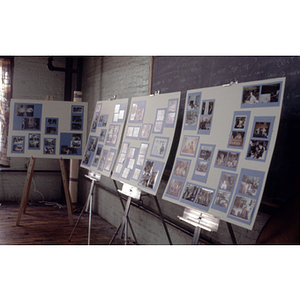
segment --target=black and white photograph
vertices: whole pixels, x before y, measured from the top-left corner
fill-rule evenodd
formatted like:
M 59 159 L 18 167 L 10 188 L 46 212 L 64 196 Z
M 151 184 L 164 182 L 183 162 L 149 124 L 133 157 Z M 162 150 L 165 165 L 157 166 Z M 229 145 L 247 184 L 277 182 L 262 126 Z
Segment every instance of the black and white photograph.
M 226 163 L 228 155 L 228 152 L 227 151 L 223 151 L 219 150 L 217 154 L 217 156 L 216 160 L 215 165 L 224 167 Z
M 213 193 L 213 191 L 209 189 L 201 187 L 195 201 L 195 203 L 200 204 L 200 205 L 208 207 L 209 206 L 212 199 Z
M 148 182 L 147 187 L 153 189 L 154 187 L 159 174 L 159 171 L 157 170 L 153 170 L 151 174 Z
M 199 158 L 200 159 L 208 161 L 211 159 L 212 153 L 214 149 L 214 146 L 205 145 L 201 145 L 200 149 Z
M 40 130 L 40 118 L 23 118 L 22 121 L 22 130 Z
M 101 129 L 99 139 L 101 140 L 99 141 L 104 141 L 106 136 L 107 129 Z
M 108 119 L 108 115 L 100 115 L 98 125 L 100 127 L 106 127 L 107 125 Z
M 46 129 L 46 134 L 50 134 L 55 135 L 57 134 L 57 129 L 58 128 L 54 127 L 47 126 Z
M 22 116 L 33 117 L 34 115 L 34 105 L 18 104 L 16 104 L 16 116 Z
M 29 137 L 29 144 L 28 148 L 31 149 L 39 149 L 40 147 L 40 134 L 31 134 L 30 132 Z
M 236 116 L 234 122 L 234 129 L 240 130 L 244 130 L 245 128 L 245 127 L 247 116 Z
M 79 113 L 82 114 L 83 112 L 83 107 L 81 106 L 73 106 L 73 111 L 71 112 L 75 113 Z
M 55 146 L 56 139 L 46 138 L 44 140 L 44 145 L 47 146 Z
M 174 176 L 176 176 L 184 178 L 186 177 L 189 167 L 190 161 L 183 160 L 179 159 L 177 159 L 174 171 Z
M 254 197 L 256 197 L 258 188 L 260 183 L 260 177 L 251 176 L 243 175 L 242 178 L 239 188 L 238 192 L 242 194 L 247 195 Z
M 245 134 L 245 132 L 237 131 L 232 131 L 231 134 L 229 141 L 229 146 L 236 147 L 242 147 L 243 145 L 244 138 Z
M 249 87 L 244 87 L 242 99 L 242 104 L 256 104 L 259 102 L 259 98 L 260 86 L 253 86 Z
M 255 159 L 260 160 L 264 160 L 268 147 L 268 141 L 258 140 L 250 140 L 250 142 L 247 154 L 247 158 Z
M 219 188 L 223 190 L 232 191 L 235 183 L 236 176 L 235 174 L 223 173 L 220 180 Z
M 188 98 L 187 106 L 187 110 L 198 110 L 200 105 L 200 96 L 198 95 L 194 96 L 196 95 L 189 95 Z
M 227 191 L 219 190 L 216 197 L 215 202 L 216 205 L 226 208 L 228 205 L 231 195 L 231 193 Z
M 95 137 L 91 137 L 90 142 L 88 146 L 88 151 L 94 152 L 96 148 L 97 142 L 97 138 Z
M 203 101 L 201 112 L 201 115 L 211 115 L 213 112 L 214 105 L 214 101 Z
M 260 100 L 261 102 L 262 103 L 272 103 L 277 102 L 279 101 L 280 87 L 280 83 L 275 83 L 277 84 L 263 85 L 262 84 Z
M 167 190 L 166 193 L 178 199 L 181 192 L 182 188 L 184 182 L 175 179 L 171 179 Z
M 248 221 L 250 220 L 252 215 L 256 200 L 250 198 L 238 196 L 236 196 L 233 206 L 230 212 L 230 215 Z
M 152 125 L 150 124 L 143 124 L 140 137 L 141 138 L 145 139 L 149 139 L 149 138 L 151 131 Z
M 194 202 L 195 199 L 199 189 L 199 186 L 189 183 L 188 182 L 184 190 L 182 197 L 182 199 L 187 200 L 193 202 Z
M 188 111 L 186 112 L 185 125 L 189 126 L 193 126 L 197 125 L 198 117 L 198 112 L 196 111 Z
M 209 162 L 200 160 L 198 160 L 197 163 L 195 170 L 195 175 L 202 176 L 206 176 L 207 173 L 209 168 Z
M 240 153 L 236 152 L 230 152 L 229 151 L 227 160 L 226 165 L 226 167 L 229 168 L 236 169 L 237 166 Z
M 155 137 L 153 144 L 153 147 L 151 151 L 151 155 L 155 156 L 164 157 L 166 150 L 168 142 L 168 139 L 166 138 L 161 138 Z
M 270 122 L 256 122 L 255 125 L 253 135 L 254 138 L 263 138 L 267 139 L 269 134 L 270 124 Z
M 210 130 L 211 126 L 211 123 L 212 117 L 211 117 L 204 116 L 200 118 L 199 130 Z

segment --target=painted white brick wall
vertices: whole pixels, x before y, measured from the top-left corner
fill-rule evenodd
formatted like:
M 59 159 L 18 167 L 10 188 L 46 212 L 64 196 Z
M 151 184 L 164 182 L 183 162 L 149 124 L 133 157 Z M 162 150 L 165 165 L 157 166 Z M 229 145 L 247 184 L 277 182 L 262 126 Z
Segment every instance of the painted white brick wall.
M 44 57 L 19 56 L 14 58 L 13 77 L 13 98 L 20 99 L 24 99 L 41 100 L 45 99 L 46 95 L 52 95 L 55 100 L 63 100 L 64 96 L 64 82 L 65 72 L 55 72 L 48 70 L 47 66 L 48 58 Z M 61 183 L 61 173 L 51 172 L 53 173 L 34 173 L 31 188 L 29 195 L 29 201 L 38 201 L 42 200 L 51 201 L 55 201 L 60 199 L 62 194 Z M 16 172 L 10 173 L 4 170 L 0 174 L 0 201 L 20 201 L 23 191 L 26 176 L 26 172 Z M 35 170 L 60 170 L 58 160 L 50 159 L 36 159 Z M 26 171 L 25 166 L 30 159 L 24 158 L 11 158 L 11 166 L 8 170 L 21 170 Z M 61 57 L 55 57 L 52 64 L 57 67 L 65 67 L 65 58 Z

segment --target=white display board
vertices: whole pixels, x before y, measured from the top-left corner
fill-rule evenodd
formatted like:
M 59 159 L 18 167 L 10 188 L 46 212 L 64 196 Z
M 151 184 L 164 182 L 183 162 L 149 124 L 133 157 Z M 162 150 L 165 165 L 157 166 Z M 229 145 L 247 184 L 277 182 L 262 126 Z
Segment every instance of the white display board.
M 119 150 L 127 114 L 128 104 L 129 99 L 127 97 L 126 99 L 122 99 L 102 101 L 98 101 L 96 105 L 85 151 L 83 159 L 81 163 L 81 167 L 100 174 L 110 177 Z
M 81 159 L 86 142 L 87 112 L 88 104 L 83 102 L 54 101 L 21 99 L 11 99 L 8 145 L 8 152 L 7 156 L 14 157 L 54 158 L 75 159 Z
M 157 191 L 170 151 L 177 121 L 180 98 L 180 92 L 175 93 L 161 94 L 153 96 L 136 97 L 132 98 L 120 151 L 112 176 L 113 179 L 133 186 L 152 195 L 156 195 Z
M 259 207 L 275 145 L 281 112 L 285 82 L 285 77 L 267 80 L 234 84 L 223 86 L 191 90 L 187 92 L 182 129 L 175 159 L 170 177 L 163 195 L 163 199 L 198 210 L 209 213 L 225 221 L 252 230 Z

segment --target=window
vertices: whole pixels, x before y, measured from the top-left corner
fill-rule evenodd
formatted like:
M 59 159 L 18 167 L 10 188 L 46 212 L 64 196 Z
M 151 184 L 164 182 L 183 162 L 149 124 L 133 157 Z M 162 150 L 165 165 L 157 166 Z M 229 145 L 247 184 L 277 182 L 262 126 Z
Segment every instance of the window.
M 11 79 L 12 59 L 0 58 L 0 117 L 0 167 L 10 167 L 10 158 L 7 157 L 7 148 L 9 120 L 10 103 L 11 97 Z

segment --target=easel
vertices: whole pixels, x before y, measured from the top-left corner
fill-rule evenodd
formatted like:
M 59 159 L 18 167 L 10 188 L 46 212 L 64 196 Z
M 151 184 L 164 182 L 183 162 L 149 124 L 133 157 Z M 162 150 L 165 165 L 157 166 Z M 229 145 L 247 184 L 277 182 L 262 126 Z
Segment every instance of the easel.
M 124 239 L 125 245 L 127 244 L 128 236 L 128 224 L 131 228 L 131 230 L 134 237 L 136 243 L 137 243 L 136 238 L 132 229 L 128 215 L 132 200 L 132 198 L 139 200 L 141 196 L 141 190 L 128 184 L 123 183 L 122 190 L 118 189 L 115 180 L 114 182 L 115 186 L 119 195 L 124 211 L 124 215 L 123 215 L 121 224 L 120 225 L 116 231 L 112 239 L 109 244 L 111 245 L 113 242 L 116 236 L 118 236 L 121 240 L 123 237 L 123 233 L 124 235 Z M 159 203 L 156 196 L 154 196 L 156 204 L 158 208 L 161 219 L 169 241 L 170 245 L 172 245 L 172 243 L 167 227 L 165 223 Z M 121 193 L 127 196 L 127 200 L 125 208 L 124 207 L 122 200 Z
M 33 175 L 36 158 L 32 157 L 31 156 L 27 171 L 27 174 L 23 191 L 17 220 L 16 225 L 19 226 L 21 218 L 22 213 L 26 213 L 26 207 L 27 205 L 30 188 Z M 72 215 L 73 211 L 72 206 L 71 199 L 68 186 L 68 182 L 65 164 L 64 160 L 60 157 L 59 161 L 61 172 L 63 183 L 66 200 L 67 207 L 70 224 L 72 227 L 73 225 L 73 219 Z
M 194 232 L 192 243 L 192 245 L 198 245 L 199 240 L 201 231 L 201 229 L 204 229 L 210 232 L 216 232 L 218 228 L 219 224 L 219 219 L 209 214 L 200 212 L 200 211 L 195 210 L 186 207 L 183 212 L 183 216 L 177 216 L 179 219 L 195 227 Z
M 92 202 L 93 198 L 94 188 L 95 181 L 100 181 L 101 177 L 101 175 L 90 171 L 88 175 L 84 175 L 91 180 L 91 184 L 88 196 L 86 201 L 83 207 L 75 225 L 72 231 L 68 241 L 70 242 L 76 228 L 82 216 L 83 212 L 89 210 L 89 217 L 88 236 L 88 245 L 90 245 L 91 226 L 92 210 Z

